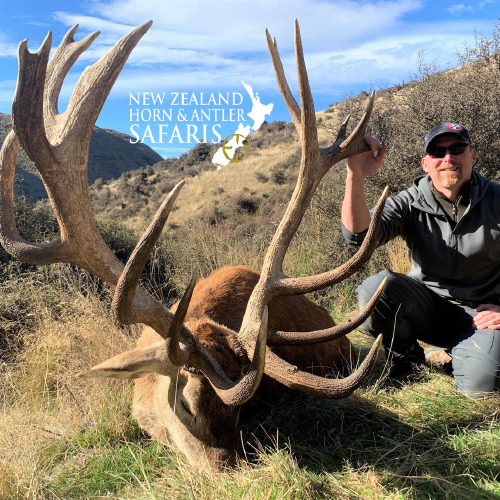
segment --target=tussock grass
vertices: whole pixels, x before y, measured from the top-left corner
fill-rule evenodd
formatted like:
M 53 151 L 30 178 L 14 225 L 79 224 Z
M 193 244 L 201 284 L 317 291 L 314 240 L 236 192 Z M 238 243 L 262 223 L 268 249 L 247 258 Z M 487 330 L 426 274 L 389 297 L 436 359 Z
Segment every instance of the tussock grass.
M 25 286 L 22 291 L 30 305 L 29 315 L 35 319 L 17 333 L 22 336 L 22 343 L 12 335 L 6 338 L 9 359 L 3 363 L 0 390 L 2 398 L 2 411 L 0 415 L 0 462 L 6 473 L 0 480 L 0 490 L 23 497 L 37 488 L 49 459 L 46 450 L 89 428 L 102 426 L 119 430 L 128 423 L 130 387 L 113 381 L 105 385 L 77 378 L 77 374 L 105 358 L 132 347 L 136 334 L 121 332 L 111 321 L 107 306 L 97 298 L 96 283 L 62 266 L 47 271 L 46 279 L 39 283 L 40 277 L 19 282 Z M 2 302 L 13 300 L 3 295 Z

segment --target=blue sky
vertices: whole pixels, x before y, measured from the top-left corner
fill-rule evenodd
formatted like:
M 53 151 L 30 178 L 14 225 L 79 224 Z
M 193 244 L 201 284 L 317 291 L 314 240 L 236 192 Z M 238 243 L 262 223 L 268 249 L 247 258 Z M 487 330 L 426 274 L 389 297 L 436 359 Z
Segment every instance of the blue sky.
M 86 65 L 93 63 L 133 27 L 152 19 L 154 24 L 133 52 L 104 107 L 96 125 L 130 134 L 131 116 L 130 94 L 165 93 L 165 104 L 160 108 L 173 109 L 169 105 L 175 92 L 184 92 L 200 101 L 200 93 L 241 93 L 245 101 L 238 107 L 250 112 L 251 102 L 242 85 L 242 80 L 251 85 L 264 104 L 274 103 L 274 110 L 268 120 L 291 120 L 277 88 L 264 33 L 266 27 L 276 38 L 290 86 L 296 95 L 296 76 L 293 45 L 293 26 L 295 17 L 299 20 L 308 70 L 317 111 L 349 95 L 407 81 L 417 72 L 418 52 L 424 50 L 428 61 L 445 68 L 456 63 L 456 51 L 473 42 L 475 32 L 490 35 L 498 21 L 500 0 L 469 1 L 415 0 L 251 0 L 188 0 L 174 2 L 169 0 L 65 0 L 0 0 L 0 111 L 9 114 L 17 76 L 17 48 L 20 41 L 27 38 L 30 50 L 37 50 L 49 30 L 53 31 L 53 45 L 57 46 L 68 29 L 75 24 L 81 25 L 75 38 L 79 39 L 98 29 L 102 33 L 89 49 L 81 56 L 68 76 L 60 100 L 60 111 L 64 109 L 77 78 Z M 195 145 L 186 143 L 187 137 L 180 133 L 182 143 L 175 137 L 164 135 L 161 143 L 156 132 L 158 123 L 141 122 L 137 129 L 141 138 L 146 125 L 150 124 L 154 142 L 145 140 L 164 157 L 175 156 Z M 219 123 L 222 138 L 237 127 L 237 123 Z M 197 106 L 193 100 L 185 110 L 190 114 L 208 107 Z M 170 133 L 175 122 L 168 124 Z

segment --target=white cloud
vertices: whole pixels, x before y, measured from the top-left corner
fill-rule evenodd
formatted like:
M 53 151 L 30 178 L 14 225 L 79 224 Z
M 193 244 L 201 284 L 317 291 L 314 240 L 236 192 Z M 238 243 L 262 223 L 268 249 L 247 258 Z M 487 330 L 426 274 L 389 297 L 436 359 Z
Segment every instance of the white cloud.
M 462 4 L 454 4 L 447 8 L 446 7 L 446 11 L 453 15 L 458 16 L 466 12 L 472 13 L 475 10 L 473 6 Z
M 102 32 L 86 52 L 81 55 L 63 88 L 62 98 L 68 98 L 84 64 L 93 63 L 108 51 L 121 37 L 142 22 L 153 19 L 154 24 L 132 53 L 112 92 L 112 97 L 123 97 L 131 91 L 154 91 L 166 89 L 240 88 L 241 79 L 246 80 L 257 89 L 276 89 L 276 83 L 264 34 L 266 26 L 276 38 L 290 86 L 296 88 L 295 56 L 293 45 L 294 17 L 299 18 L 306 61 L 313 91 L 331 95 L 351 86 L 380 85 L 398 83 L 415 71 L 418 51 L 424 50 L 443 67 L 454 59 L 457 49 L 467 40 L 472 44 L 474 31 L 491 31 L 491 23 L 469 19 L 433 18 L 425 24 L 419 20 L 427 7 L 425 0 L 289 0 L 284 10 L 282 0 L 255 0 L 251 3 L 241 0 L 215 0 L 208 2 L 189 0 L 174 4 L 172 0 L 93 0 L 83 3 L 83 11 L 57 11 L 52 14 L 54 23 L 65 26 L 80 25 L 76 38 L 82 38 L 92 31 Z M 16 57 L 17 46 L 0 33 L 0 57 Z M 464 3 L 448 7 L 458 14 L 469 8 Z M 58 44 L 62 36 L 54 35 L 54 45 Z M 496 0 L 484 0 L 484 5 Z M 419 17 L 410 17 L 419 11 Z
M 16 80 L 5 80 L 0 82 L 0 108 L 4 109 L 6 113 L 10 113 L 10 110 L 15 91 L 16 85 Z
M 144 86 L 145 80 L 154 90 L 166 85 L 176 88 L 219 87 L 223 85 L 237 85 L 243 77 L 256 84 L 275 85 L 275 79 L 264 35 L 265 26 L 269 27 L 272 35 L 277 37 L 283 63 L 289 69 L 291 84 L 295 81 L 295 58 L 293 44 L 294 16 L 300 20 L 302 37 L 308 63 L 320 70 L 332 58 L 326 49 L 334 47 L 338 53 L 351 51 L 362 43 L 375 42 L 380 34 L 380 26 L 384 26 L 385 34 L 397 30 L 398 20 L 406 14 L 422 7 L 420 0 L 380 0 L 362 3 L 349 0 L 331 2 L 324 0 L 290 0 L 284 13 L 282 1 L 256 0 L 251 4 L 241 1 L 214 0 L 208 4 L 197 0 L 185 0 L 181 8 L 168 0 L 116 0 L 108 3 L 97 0 L 88 4 L 90 11 L 86 14 L 57 11 L 54 15 L 55 19 L 67 26 L 80 25 L 78 36 L 82 37 L 90 32 L 100 30 L 101 34 L 89 49 L 79 58 L 79 63 L 91 63 L 103 55 L 120 38 L 139 22 L 154 18 L 154 24 L 132 53 L 125 70 L 116 84 L 113 95 L 123 94 L 133 86 Z
M 380 35 L 380 25 L 387 31 L 404 15 L 422 7 L 422 2 L 418 0 L 385 0 L 361 3 L 350 0 L 343 0 L 335 2 L 312 0 L 290 0 L 284 12 L 282 1 L 256 0 L 250 4 L 242 1 L 215 0 L 207 3 L 196 0 L 187 0 L 182 3 L 182 8 L 170 1 L 160 0 L 116 0 L 109 3 L 97 1 L 91 4 L 95 16 L 57 12 L 54 17 L 68 26 L 78 23 L 84 31 L 101 30 L 114 37 L 121 35 L 140 22 L 153 19 L 154 23 L 145 42 L 151 48 L 189 49 L 206 52 L 215 51 L 228 54 L 262 52 L 266 46 L 264 35 L 265 27 L 269 28 L 273 36 L 277 36 L 280 45 L 289 51 L 293 45 L 293 23 L 295 16 L 300 21 L 303 38 L 310 50 L 315 50 L 327 43 L 341 45 L 358 38 L 373 38 Z
M 0 58 L 5 57 L 11 57 L 9 58 L 16 57 L 17 59 L 18 43 L 11 42 L 7 35 L 1 32 L 0 33 Z

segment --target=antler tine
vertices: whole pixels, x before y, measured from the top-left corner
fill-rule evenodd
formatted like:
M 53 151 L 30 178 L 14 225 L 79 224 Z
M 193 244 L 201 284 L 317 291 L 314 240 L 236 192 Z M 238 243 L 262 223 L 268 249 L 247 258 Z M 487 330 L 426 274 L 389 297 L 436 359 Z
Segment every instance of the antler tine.
M 82 40 L 75 42 L 74 36 L 79 26 L 78 23 L 68 31 L 48 64 L 45 90 L 44 105 L 44 117 L 46 122 L 50 121 L 53 122 L 58 116 L 58 99 L 65 77 L 78 58 L 93 42 L 100 34 L 99 31 L 90 34 Z M 52 130 L 53 124 L 49 122 L 48 131 Z M 55 137 L 48 140 L 52 142 L 58 139 Z
M 190 282 L 178 305 L 168 331 L 167 335 L 162 335 L 162 332 L 155 329 L 159 334 L 163 336 L 166 342 L 166 349 L 170 362 L 176 366 L 181 366 L 189 363 L 190 359 L 189 350 L 187 356 L 183 356 L 183 352 L 179 344 L 182 331 L 183 335 L 187 333 L 191 336 L 190 340 L 192 344 L 196 344 L 196 340 L 184 326 L 184 320 L 186 316 L 192 296 L 193 291 L 197 280 L 197 273 L 195 269 L 192 274 Z
M 19 142 L 14 131 L 10 131 L 5 140 L 0 153 L 0 240 L 4 248 L 12 255 L 22 261 L 34 264 L 48 264 L 67 260 L 68 248 L 59 239 L 47 244 L 42 244 L 32 243 L 27 241 L 19 235 L 15 222 L 14 207 L 14 185 L 16 158 L 19 146 Z
M 314 169 L 318 162 L 319 158 L 319 149 L 317 131 L 316 115 L 305 62 L 301 38 L 299 24 L 295 19 L 295 45 L 297 72 L 301 105 L 302 142 L 303 144 L 302 149 L 303 153 L 302 160 L 302 168 Z
M 286 386 L 313 396 L 325 398 L 343 398 L 348 396 L 361 385 L 372 369 L 377 358 L 382 342 L 382 335 L 379 335 L 366 357 L 355 372 L 343 379 L 331 379 L 318 376 L 299 370 L 294 366 L 286 362 L 275 354 L 268 350 L 266 354 L 266 362 L 265 373 L 272 378 Z
M 369 150 L 369 146 L 365 142 L 364 138 L 369 120 L 373 109 L 375 92 L 372 91 L 364 112 L 360 120 L 347 139 L 346 137 L 347 125 L 351 115 L 348 115 L 341 126 L 335 142 L 329 148 L 321 148 L 320 152 L 322 159 L 322 169 L 325 173 L 335 164 L 342 160 L 359 153 Z
M 116 45 L 98 61 L 85 69 L 76 85 L 68 106 L 71 111 L 67 120 L 67 134 L 76 134 L 87 133 L 91 135 L 94 124 L 115 82 L 130 54 L 144 34 L 148 31 L 153 21 L 148 21 L 131 31 L 115 44 Z M 91 123 L 89 131 L 87 123 Z
M 113 298 L 112 307 L 113 312 L 119 321 L 125 324 L 142 323 L 150 325 L 161 335 L 165 338 L 165 332 L 163 323 L 154 324 L 156 316 L 151 314 L 149 307 L 143 310 L 138 307 L 134 308 L 134 300 L 137 287 L 142 272 L 153 249 L 161 234 L 163 228 L 180 191 L 184 184 L 183 180 L 175 186 L 162 203 L 158 209 L 150 224 L 140 239 L 130 257 L 117 283 L 115 294 Z M 167 327 L 171 324 L 169 320 Z
M 46 72 L 52 41 L 52 34 L 50 30 L 38 51 L 34 54 L 29 52 L 27 39 L 21 42 L 18 49 L 19 69 L 17 85 L 12 107 L 12 121 L 14 130 L 21 144 L 25 150 L 38 149 L 45 152 L 48 144 L 43 123 L 43 99 L 46 76 Z M 17 127 L 18 122 L 23 126 Z
M 215 391 L 224 403 L 228 405 L 235 406 L 241 405 L 248 401 L 255 393 L 259 385 L 264 371 L 266 358 L 266 345 L 268 321 L 268 309 L 266 305 L 261 319 L 259 332 L 256 341 L 251 363 L 246 374 L 236 383 L 231 382 L 230 386 L 219 386 L 217 381 L 212 374 L 207 374 L 206 370 L 202 370 L 208 379 Z
M 302 136 L 301 113 L 300 108 L 291 91 L 287 82 L 283 67 L 277 46 L 276 39 L 273 39 L 266 28 L 266 37 L 269 50 L 272 60 L 276 76 L 279 89 L 283 97 L 285 103 L 289 111 L 300 138 Z
M 388 278 L 385 278 L 373 296 L 367 304 L 364 309 L 345 323 L 321 330 L 304 332 L 299 332 L 269 331 L 267 343 L 269 346 L 286 345 L 307 345 L 329 341 L 339 338 L 354 330 L 363 323 L 369 317 L 382 293 Z
M 363 266 L 370 258 L 378 243 L 378 233 L 382 218 L 383 210 L 388 194 L 390 188 L 386 187 L 383 192 L 373 212 L 367 234 L 361 246 L 355 255 L 346 262 L 335 269 L 319 274 L 311 276 L 295 278 L 282 278 L 275 286 L 280 289 L 279 294 L 290 294 L 294 295 L 307 293 L 333 285 L 345 279 L 353 274 Z

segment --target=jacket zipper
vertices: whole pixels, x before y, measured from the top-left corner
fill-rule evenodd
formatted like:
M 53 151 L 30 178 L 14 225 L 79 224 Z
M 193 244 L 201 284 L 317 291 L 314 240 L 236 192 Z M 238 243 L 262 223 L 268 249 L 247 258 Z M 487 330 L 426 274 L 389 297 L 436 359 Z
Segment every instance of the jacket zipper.
M 456 204 L 455 202 L 452 207 L 452 213 L 454 225 L 451 232 L 450 243 L 450 247 L 452 251 L 451 266 L 451 276 L 455 279 L 457 268 L 457 240 L 456 231 L 458 224 L 458 206 L 457 208 L 458 199 Z
M 450 248 L 452 253 L 451 258 L 451 275 L 454 279 L 456 275 L 457 261 L 457 238 L 455 233 L 455 229 L 451 232 L 450 243 Z

